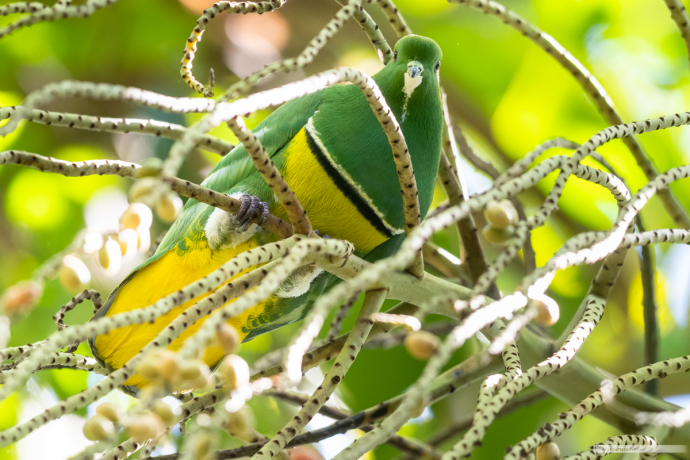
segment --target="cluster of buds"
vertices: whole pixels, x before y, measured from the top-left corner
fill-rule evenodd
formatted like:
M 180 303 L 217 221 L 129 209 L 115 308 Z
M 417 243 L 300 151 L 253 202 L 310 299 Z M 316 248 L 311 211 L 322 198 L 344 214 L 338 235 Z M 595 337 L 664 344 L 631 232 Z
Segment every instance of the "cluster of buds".
M 482 232 L 483 236 L 489 243 L 500 246 L 506 245 L 514 233 L 514 224 L 518 217 L 517 211 L 510 200 L 495 201 L 495 200 L 488 203 L 484 211 L 484 216 L 488 223 L 484 228 Z
M 169 350 L 162 350 L 149 354 L 137 368 L 137 373 L 143 378 L 153 383 L 152 389 L 160 386 L 178 391 L 201 389 L 209 386 L 211 379 L 211 374 L 207 365 L 201 361 L 189 359 L 185 360 L 180 359 L 177 354 Z
M 93 441 L 112 441 L 121 427 L 125 427 L 129 435 L 135 442 L 142 443 L 159 435 L 168 427 L 179 421 L 180 409 L 172 407 L 161 400 L 157 400 L 152 404 L 151 412 L 132 417 L 126 416 L 123 410 L 116 404 L 108 402 L 102 403 L 96 408 L 96 414 L 85 423 L 83 431 L 86 438 Z
M 134 203 L 129 206 L 119 219 L 119 229 L 115 232 L 104 234 L 94 231 L 88 231 L 83 236 L 83 243 L 78 250 L 64 257 L 58 271 L 59 278 L 63 286 L 70 291 L 77 291 L 85 288 L 91 280 L 91 273 L 83 260 L 87 257 L 94 257 L 98 266 L 108 275 L 112 276 L 119 271 L 123 259 L 132 257 L 138 252 L 146 252 L 150 245 L 150 229 L 152 222 L 152 212 L 147 206 L 140 203 Z

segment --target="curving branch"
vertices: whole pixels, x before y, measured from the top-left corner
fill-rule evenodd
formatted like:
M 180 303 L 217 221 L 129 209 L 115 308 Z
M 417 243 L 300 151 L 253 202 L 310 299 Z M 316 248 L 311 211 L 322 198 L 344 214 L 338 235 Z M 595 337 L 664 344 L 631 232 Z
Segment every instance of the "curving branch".
M 326 374 L 321 385 L 297 414 L 290 421 L 286 426 L 282 429 L 256 454 L 251 458 L 256 459 L 271 458 L 278 454 L 286 445 L 292 439 L 303 430 L 307 424 L 331 396 L 351 366 L 365 341 L 374 323 L 369 317 L 379 311 L 386 297 L 387 290 L 366 291 L 363 305 L 352 331 L 330 370 Z
M 603 87 L 593 75 L 569 52 L 552 37 L 504 6 L 491 0 L 449 0 L 449 2 L 458 4 L 476 9 L 486 14 L 495 16 L 528 38 L 550 55 L 575 77 L 589 96 L 605 120 L 612 125 L 623 125 L 622 117 L 615 111 L 613 102 Z M 666 210 L 678 226 L 684 228 L 690 228 L 690 217 L 687 212 L 670 191 L 664 191 L 659 195 Z M 641 145 L 631 136 L 627 136 L 623 140 L 649 181 L 659 175 L 654 165 L 645 153 Z
M 29 94 L 21 105 L 16 107 L 11 115 L 8 123 L 0 127 L 0 136 L 7 135 L 15 129 L 21 119 L 33 116 L 32 110 L 39 106 L 48 104 L 58 99 L 71 98 L 84 98 L 102 101 L 125 101 L 169 112 L 186 113 L 202 113 L 212 111 L 216 105 L 215 101 L 198 98 L 179 98 L 167 96 L 137 88 L 109 84 L 74 81 L 69 80 L 57 83 L 51 83 Z
M 645 460 L 656 459 L 656 448 L 658 444 L 657 440 L 653 437 L 641 435 L 620 435 L 611 437 L 587 450 L 572 456 L 562 457 L 562 460 L 597 460 L 612 453 L 616 453 L 621 451 L 615 449 L 616 446 L 639 446 L 634 452 L 640 452 L 640 459 Z
M 401 38 L 407 35 L 412 34 L 412 30 L 408 27 L 406 22 L 394 4 L 392 0 L 380 0 L 379 6 L 385 17 L 386 17 L 399 38 Z M 373 3 L 373 0 L 363 0 L 367 3 Z
M 633 387 L 653 379 L 664 378 L 668 375 L 685 371 L 690 369 L 690 356 L 671 359 L 640 368 L 624 375 L 613 381 L 604 382 L 601 389 L 589 396 L 567 412 L 560 415 L 558 420 L 552 422 L 513 447 L 507 454 L 505 459 L 519 459 L 522 452 L 530 452 L 539 445 L 561 435 L 565 431 L 572 427 L 574 423 L 604 403 L 606 398 L 611 398 Z
M 0 152 L 0 165 L 7 164 L 13 164 L 25 166 L 44 172 L 56 173 L 70 177 L 79 177 L 91 175 L 117 175 L 122 177 L 137 178 L 136 171 L 141 166 L 133 163 L 116 160 L 93 160 L 78 162 L 72 162 L 46 157 L 28 152 L 12 150 Z M 179 194 L 224 210 L 230 213 L 237 213 L 240 207 L 240 201 L 226 194 L 220 193 L 175 177 L 162 177 L 161 181 L 167 184 L 171 190 Z M 292 226 L 276 216 L 270 215 L 262 224 L 262 217 L 257 214 L 252 221 L 260 225 L 265 229 L 282 238 L 286 238 L 292 235 Z
M 47 8 L 44 4 L 37 2 L 18 2 L 14 3 L 11 3 L 0 7 L 0 16 L 6 16 L 11 14 L 28 13 L 35 13 L 43 10 Z
M 678 28 L 688 51 L 688 57 L 690 60 L 690 18 L 684 5 L 681 0 L 664 0 L 665 3 L 671 14 L 671 16 Z
M 393 52 L 382 33 L 379 27 L 363 7 L 361 5 L 353 11 L 352 16 L 359 25 L 377 51 L 379 57 L 385 66 L 393 56 Z M 336 0 L 341 6 L 345 6 L 348 3 L 347 0 Z M 376 0 L 372 0 L 374 3 Z
M 176 124 L 149 119 L 115 118 L 110 118 L 32 109 L 23 112 L 23 119 L 39 124 L 101 132 L 120 133 L 134 133 L 149 134 L 164 138 L 176 140 L 181 139 L 187 128 Z M 228 142 L 210 135 L 205 135 L 198 138 L 195 146 L 224 156 L 236 146 Z M 0 120 L 10 118 L 17 107 L 11 106 L 0 109 Z
M 283 6 L 287 0 L 268 0 L 270 1 L 252 3 L 246 2 L 238 2 L 220 1 L 205 10 L 200 18 L 196 21 L 196 26 L 187 40 L 181 63 L 181 68 L 180 72 L 183 79 L 189 86 L 205 97 L 213 97 L 214 93 L 213 76 L 213 70 L 211 73 L 210 83 L 207 88 L 195 78 L 192 73 L 193 62 L 198 44 L 199 43 L 208 23 L 218 14 L 225 11 L 238 14 L 256 13 L 261 14 L 267 12 L 273 11 Z
M 236 98 L 248 92 L 262 79 L 270 75 L 282 72 L 294 71 L 302 68 L 311 63 L 317 55 L 334 35 L 339 31 L 352 14 L 353 17 L 359 12 L 361 13 L 360 6 L 355 2 L 347 2 L 348 4 L 338 11 L 332 20 L 328 22 L 316 36 L 311 40 L 307 46 L 297 57 L 285 59 L 285 60 L 268 65 L 235 83 L 230 86 L 221 100 L 226 101 Z
M 28 27 L 38 23 L 60 19 L 77 18 L 87 18 L 96 11 L 112 4 L 118 0 L 87 0 L 84 5 L 71 6 L 69 2 L 59 1 L 52 7 L 46 7 L 36 2 L 21 2 L 7 5 L 0 8 L 0 15 L 4 16 L 15 13 L 30 13 L 29 15 L 15 21 L 3 27 L 0 27 L 0 38 L 8 35 L 21 28 Z

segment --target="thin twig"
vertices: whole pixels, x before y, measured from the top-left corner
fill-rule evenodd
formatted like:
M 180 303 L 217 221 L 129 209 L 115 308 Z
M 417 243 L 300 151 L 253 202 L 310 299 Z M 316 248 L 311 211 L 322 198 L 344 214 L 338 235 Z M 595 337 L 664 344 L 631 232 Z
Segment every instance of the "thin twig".
M 671 14 L 671 16 L 676 24 L 682 37 L 688 52 L 688 57 L 690 60 L 690 17 L 689 17 L 685 7 L 681 0 L 664 0 Z
M 86 18 L 98 10 L 116 2 L 118 0 L 87 0 L 85 4 L 75 6 L 65 5 L 59 1 L 52 7 L 46 7 L 42 8 L 34 7 L 35 3 L 28 4 L 24 3 L 19 3 L 18 9 L 22 11 L 8 11 L 11 12 L 32 12 L 29 15 L 19 19 L 5 26 L 0 28 L 0 38 L 8 35 L 21 28 L 28 27 L 38 23 L 60 19 L 75 18 Z M 6 6 L 6 8 L 12 8 L 12 4 Z
M 658 308 L 656 293 L 656 274 L 654 249 L 647 245 L 641 246 L 640 263 L 640 268 L 643 292 L 643 298 L 642 302 L 644 323 L 644 365 L 650 365 L 659 361 L 658 354 L 659 341 Z M 658 381 L 656 379 L 645 382 L 644 391 L 654 396 L 658 396 Z M 638 215 L 637 222 L 640 232 L 645 232 Z
M 552 37 L 501 4 L 490 0 L 448 0 L 452 3 L 456 3 L 476 9 L 486 14 L 495 16 L 528 38 L 545 51 L 571 73 L 582 86 L 605 120 L 612 125 L 623 125 L 622 117 L 615 111 L 613 102 L 603 87 L 593 75 L 577 59 Z M 677 225 L 682 228 L 690 228 L 690 217 L 687 212 L 670 191 L 664 190 L 659 196 L 666 210 Z M 630 150 L 649 181 L 653 180 L 658 174 L 656 168 L 635 138 L 630 135 L 622 140 Z

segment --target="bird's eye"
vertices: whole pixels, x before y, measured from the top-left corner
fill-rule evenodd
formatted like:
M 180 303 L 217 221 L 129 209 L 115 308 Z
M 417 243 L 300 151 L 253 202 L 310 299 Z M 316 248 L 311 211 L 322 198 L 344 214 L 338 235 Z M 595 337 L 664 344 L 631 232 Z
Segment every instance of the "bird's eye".
M 440 60 L 439 62 L 438 60 L 435 66 L 435 71 L 438 72 L 440 68 L 441 64 Z
M 393 56 L 393 60 L 396 61 L 397 61 L 398 56 L 398 52 L 399 51 L 395 50 Z

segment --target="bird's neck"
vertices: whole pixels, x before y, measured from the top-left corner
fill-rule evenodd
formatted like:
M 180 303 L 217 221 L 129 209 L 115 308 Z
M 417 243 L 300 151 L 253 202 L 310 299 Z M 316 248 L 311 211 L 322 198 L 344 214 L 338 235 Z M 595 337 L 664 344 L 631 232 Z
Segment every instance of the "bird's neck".
M 383 95 L 401 127 L 411 156 L 418 188 L 420 189 L 420 206 L 424 217 L 430 205 L 439 163 L 442 138 L 443 121 L 441 99 L 438 86 L 425 81 L 415 89 L 409 97 L 403 90 L 404 84 L 403 73 L 382 71 L 373 77 L 381 89 Z

